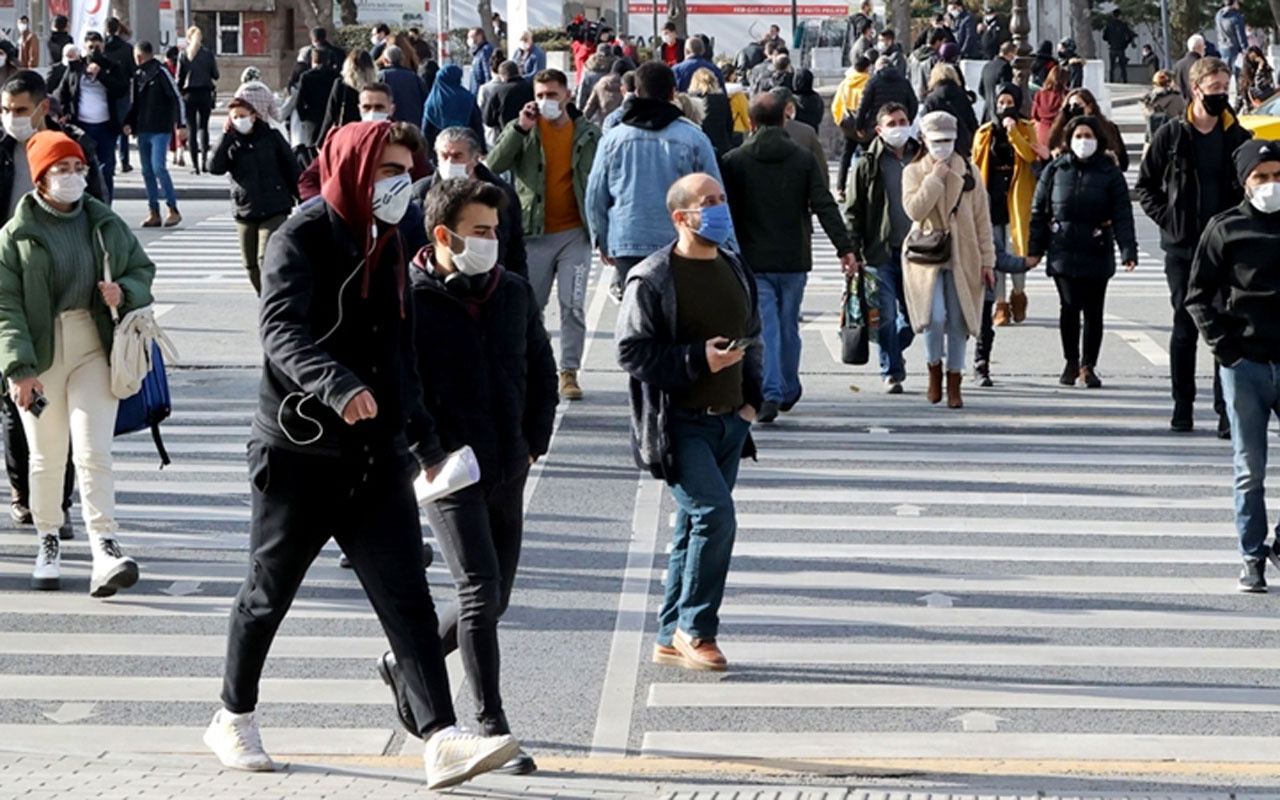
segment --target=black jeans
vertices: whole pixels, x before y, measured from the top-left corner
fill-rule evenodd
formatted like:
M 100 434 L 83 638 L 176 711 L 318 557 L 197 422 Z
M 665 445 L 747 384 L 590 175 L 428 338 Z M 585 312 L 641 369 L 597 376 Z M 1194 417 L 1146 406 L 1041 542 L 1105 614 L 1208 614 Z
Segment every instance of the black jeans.
M 1109 66 L 1110 82 L 1128 83 L 1127 68 L 1128 62 L 1124 49 L 1109 48 Z M 1116 79 L 1117 71 L 1119 74 L 1119 80 Z
M 842 152 L 837 181 L 837 190 L 841 192 L 845 191 L 847 186 L 847 179 L 854 156 L 860 146 L 857 141 L 846 137 L 844 140 L 844 146 Z
M 1191 259 L 1167 253 L 1165 259 L 1165 270 L 1171 296 L 1171 303 L 1174 310 L 1172 331 L 1169 344 L 1172 393 L 1175 404 L 1175 415 L 1190 419 L 1196 395 L 1195 373 L 1196 369 L 1196 354 L 1199 332 L 1185 305 L 1191 267 Z M 1226 416 L 1226 408 L 1222 392 L 1218 362 L 1214 360 L 1213 407 L 1221 422 Z
M 11 502 L 29 506 L 29 447 L 17 408 L 6 391 L 4 394 L 0 414 L 3 418 L 3 435 L 6 468 L 11 489 Z M 75 483 L 75 472 L 69 448 L 65 474 L 62 510 L 69 512 L 72 502 L 72 493 Z
M 368 452 L 356 452 L 340 458 L 307 455 L 251 440 L 248 449 L 251 490 L 250 571 L 237 595 L 231 614 L 222 699 L 227 711 L 246 714 L 257 706 L 260 675 L 270 646 L 311 563 L 329 538 L 335 538 L 349 559 L 390 642 L 406 686 L 421 738 L 456 723 L 434 607 L 426 581 L 417 503 L 411 483 L 418 468 L 409 456 L 388 456 L 384 461 L 368 457 Z
M 629 270 L 642 261 L 646 257 L 639 257 L 621 256 L 614 259 L 616 272 L 614 285 L 625 287 L 626 280 Z
M 1082 366 L 1096 367 L 1103 337 L 1103 322 L 1106 292 L 1109 278 L 1075 278 L 1058 275 L 1054 277 L 1060 300 L 1060 310 L 1059 325 L 1064 359 L 1068 362 Z M 1083 354 L 1081 350 L 1081 319 L 1083 315 Z
M 995 302 L 993 292 L 989 289 L 985 292 L 981 316 L 980 331 L 975 343 L 975 368 L 981 371 L 989 370 L 990 355 L 993 347 L 994 339 L 993 311 Z
M 440 617 L 440 637 L 445 654 L 459 648 L 478 711 L 477 718 L 485 735 L 509 734 L 500 693 L 500 655 L 496 625 L 508 606 L 519 561 L 523 530 L 523 493 L 528 470 L 508 481 L 494 486 L 473 485 L 428 505 L 427 514 L 441 551 L 457 587 L 457 602 L 447 607 Z
M 193 161 L 192 168 L 201 168 L 199 157 L 202 150 L 208 156 L 209 150 L 209 123 L 213 102 L 213 89 L 207 88 L 189 88 L 185 95 L 185 111 L 188 128 L 188 146 Z

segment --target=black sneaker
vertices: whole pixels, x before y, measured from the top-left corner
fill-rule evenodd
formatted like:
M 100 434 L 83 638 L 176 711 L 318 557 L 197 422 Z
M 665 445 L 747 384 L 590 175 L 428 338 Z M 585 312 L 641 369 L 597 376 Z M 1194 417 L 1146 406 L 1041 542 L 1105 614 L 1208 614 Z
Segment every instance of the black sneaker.
M 1217 428 L 1217 439 L 1230 441 L 1232 437 L 1229 418 L 1224 415 L 1219 417 Z
M 28 506 L 19 502 L 15 501 L 10 503 L 10 514 L 11 518 L 16 524 L 25 525 L 31 525 L 33 521 L 31 512 Z
M 974 379 L 978 385 L 985 388 L 989 388 L 993 386 L 993 382 L 990 376 L 989 364 L 986 362 L 976 362 L 974 369 Z
M 412 708 L 409 704 L 406 690 L 393 654 L 389 650 L 379 658 L 376 666 L 378 673 L 386 685 L 392 689 L 397 717 L 404 728 L 410 735 L 420 738 Z
M 495 773 L 509 775 L 526 775 L 531 774 L 537 771 L 537 767 L 533 758 L 521 748 L 516 755 L 500 767 L 494 770 Z
M 760 423 L 771 423 L 775 421 L 778 416 L 780 408 L 778 402 L 765 400 L 763 403 L 757 415 L 756 421 Z
M 1267 586 L 1264 574 L 1266 559 L 1244 559 L 1243 564 L 1237 588 L 1238 592 L 1249 593 L 1267 593 Z
M 803 393 L 802 386 L 794 398 L 787 402 L 779 403 L 779 410 L 784 413 L 790 412 L 794 408 L 801 398 Z
M 1059 380 L 1060 384 L 1066 386 L 1074 386 L 1077 380 L 1080 376 L 1080 368 L 1077 362 L 1071 361 L 1067 361 Z
M 63 541 L 69 541 L 75 539 L 73 526 L 70 521 L 67 521 L 59 527 L 59 538 Z
M 1194 427 L 1193 416 L 1193 407 L 1188 403 L 1175 402 L 1175 406 L 1170 425 L 1172 431 L 1177 432 L 1188 432 L 1192 431 Z

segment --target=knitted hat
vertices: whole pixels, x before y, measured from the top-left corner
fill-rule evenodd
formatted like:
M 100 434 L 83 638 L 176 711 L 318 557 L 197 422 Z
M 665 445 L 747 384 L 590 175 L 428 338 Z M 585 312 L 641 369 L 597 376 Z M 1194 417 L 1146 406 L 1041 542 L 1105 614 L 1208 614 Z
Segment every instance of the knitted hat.
M 1280 161 L 1280 142 L 1257 139 L 1250 139 L 1243 144 L 1234 152 L 1234 160 L 1239 181 L 1243 187 L 1249 176 L 1260 164 L 1270 161 Z
M 38 131 L 27 142 L 27 156 L 32 182 L 38 181 L 49 168 L 64 158 L 75 157 L 83 161 L 87 160 L 80 145 L 64 133 L 52 131 Z
M 957 136 L 957 119 L 949 113 L 944 111 L 935 111 L 925 114 L 920 120 L 920 128 L 923 138 L 927 140 L 955 140 Z

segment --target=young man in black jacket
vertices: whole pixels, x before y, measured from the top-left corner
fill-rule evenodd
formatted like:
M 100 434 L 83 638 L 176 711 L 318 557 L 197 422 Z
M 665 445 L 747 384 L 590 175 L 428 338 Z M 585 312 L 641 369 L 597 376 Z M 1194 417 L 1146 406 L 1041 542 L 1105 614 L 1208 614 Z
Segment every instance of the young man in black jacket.
M 441 614 L 440 633 L 445 653 L 460 649 L 475 701 L 479 729 L 488 736 L 510 733 L 500 691 L 497 623 L 507 609 L 516 574 L 523 537 L 523 492 L 529 468 L 549 447 L 558 395 L 558 378 L 552 349 L 541 319 L 541 309 L 528 282 L 498 267 L 497 231 L 504 194 L 497 186 L 472 178 L 437 180 L 425 199 L 425 227 L 432 243 L 415 257 L 412 273 L 419 373 L 426 388 L 425 403 L 446 451 L 471 446 L 480 466 L 480 482 L 429 504 L 426 510 L 442 553 L 455 579 L 458 601 Z M 394 689 L 403 722 L 414 736 L 418 729 L 404 699 L 403 680 L 390 652 L 379 663 L 379 671 Z M 511 774 L 528 774 L 536 769 L 533 759 L 522 751 L 501 770 Z
M 56 93 L 62 115 L 61 119 L 82 129 L 94 143 L 108 203 L 113 199 L 117 140 L 121 133 L 122 119 L 119 113 L 119 99 L 128 96 L 130 89 L 129 77 L 103 52 L 103 40 L 99 33 L 91 31 L 85 35 L 86 47 L 85 56 L 68 64 Z
M 446 457 L 424 405 L 417 368 L 403 219 L 410 202 L 410 171 L 421 140 L 413 126 L 383 122 L 348 124 L 332 132 L 321 155 L 322 199 L 292 216 L 272 238 L 265 263 L 259 321 L 265 361 L 249 454 L 251 493 L 251 567 L 232 610 L 221 704 L 203 739 L 226 767 L 256 771 L 274 770 L 254 720 L 260 675 L 272 640 L 312 562 L 330 537 L 336 538 L 354 567 L 401 665 L 418 733 L 427 742 L 423 757 L 430 790 L 454 785 L 508 761 L 519 747 L 510 736 L 480 737 L 457 730 L 436 615 L 426 580 L 413 479 L 420 469 L 433 478 Z
M 1164 125 L 1155 133 L 1144 156 L 1135 188 L 1144 211 L 1160 228 L 1166 275 L 1174 311 L 1170 350 L 1170 366 L 1174 406 L 1170 427 L 1176 432 L 1193 430 L 1197 333 L 1195 323 L 1184 307 L 1193 256 L 1204 227 L 1214 215 L 1239 203 L 1243 192 L 1230 163 L 1231 154 L 1251 136 L 1228 110 L 1231 73 L 1226 63 L 1208 56 L 1197 61 L 1189 73 L 1194 99 L 1184 119 Z M 1217 366 L 1215 361 L 1214 408 L 1218 415 L 1218 432 L 1221 439 L 1230 437 L 1230 426 L 1223 401 Z
M 134 48 L 124 36 L 124 27 L 119 19 L 111 16 L 106 23 L 107 35 L 103 49 L 104 55 L 115 64 L 120 74 L 127 80 L 132 77 L 135 66 Z M 121 171 L 125 173 L 130 171 L 128 134 L 119 136 L 119 151 Z M 129 114 L 132 101 L 132 96 L 127 93 L 116 100 L 116 118 L 122 120 Z
M 173 76 L 155 57 L 151 43 L 143 41 L 134 49 L 137 67 L 132 84 L 132 102 L 122 130 L 126 136 L 136 134 L 150 215 L 142 222 L 142 227 L 159 227 L 161 223 L 159 212 L 159 196 L 162 189 L 169 212 L 163 221 L 164 227 L 173 227 L 181 222 L 175 189 L 168 171 L 166 158 L 170 139 L 176 127 L 179 148 L 186 142 L 186 127 L 184 106 Z
M 1275 253 L 1280 252 L 1280 142 L 1256 140 L 1244 143 L 1234 153 L 1235 173 L 1248 198 L 1209 221 L 1195 254 L 1185 306 L 1221 365 L 1221 380 L 1231 426 L 1235 469 L 1234 493 L 1235 519 L 1244 564 L 1237 589 L 1244 592 L 1266 592 L 1265 563 L 1268 558 L 1280 567 L 1280 541 L 1267 545 L 1268 520 L 1264 497 L 1269 421 L 1273 414 L 1280 415 L 1280 264 Z
M 726 671 L 728 664 L 717 644 L 719 614 L 737 527 L 732 494 L 741 458 L 755 456 L 749 429 L 763 401 L 763 346 L 755 282 L 750 272 L 735 255 L 722 248 L 733 230 L 724 190 L 714 178 L 704 173 L 693 173 L 676 181 L 667 192 L 667 204 L 678 238 L 629 270 L 616 329 L 617 360 L 630 377 L 631 433 L 636 464 L 669 484 L 678 509 L 654 656 L 655 663 L 709 671 Z

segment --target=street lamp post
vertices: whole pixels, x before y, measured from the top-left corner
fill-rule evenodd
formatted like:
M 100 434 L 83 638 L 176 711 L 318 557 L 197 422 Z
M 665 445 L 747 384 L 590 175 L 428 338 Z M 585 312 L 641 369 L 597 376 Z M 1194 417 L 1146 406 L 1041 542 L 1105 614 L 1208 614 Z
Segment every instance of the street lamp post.
M 1033 61 L 1032 56 L 1033 49 L 1030 43 L 1031 22 L 1028 10 L 1028 0 L 1012 0 L 1010 28 L 1013 40 L 1017 47 L 1017 55 L 1013 64 L 1015 83 L 1022 89 L 1023 105 L 1022 112 L 1024 116 L 1030 117 L 1031 98 L 1028 89 Z

